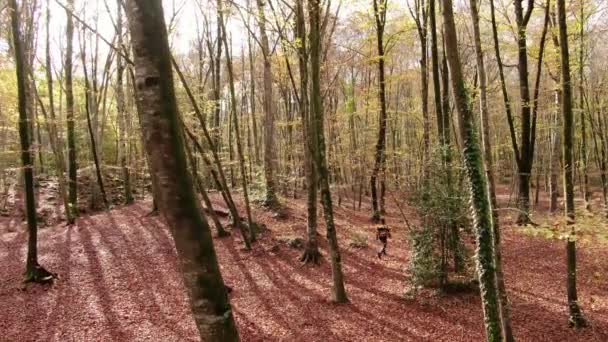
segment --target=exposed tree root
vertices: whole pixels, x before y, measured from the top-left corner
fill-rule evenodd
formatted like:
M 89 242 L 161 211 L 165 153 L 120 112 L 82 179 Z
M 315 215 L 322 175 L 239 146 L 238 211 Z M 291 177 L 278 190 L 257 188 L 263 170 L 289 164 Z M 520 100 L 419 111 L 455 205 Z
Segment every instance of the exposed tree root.
M 316 265 L 318 265 L 319 264 L 321 259 L 321 255 L 317 248 L 312 247 L 308 246 L 304 251 L 302 255 L 299 260 L 304 264 L 307 264 L 312 263 Z
M 580 315 L 571 316 L 569 319 L 569 327 L 578 329 L 579 328 L 583 328 L 588 326 L 588 324 L 586 320 L 579 314 Z
M 33 269 L 26 272 L 25 277 L 23 281 L 25 283 L 37 283 L 41 284 L 50 283 L 57 277 L 57 275 L 48 271 L 40 265 L 35 265 Z

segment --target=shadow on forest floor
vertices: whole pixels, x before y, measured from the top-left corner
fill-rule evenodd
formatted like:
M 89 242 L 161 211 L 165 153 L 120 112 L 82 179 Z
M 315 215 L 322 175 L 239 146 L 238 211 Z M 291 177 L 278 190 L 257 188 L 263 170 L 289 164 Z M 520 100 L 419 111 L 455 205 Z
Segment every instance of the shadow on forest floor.
M 289 215 L 288 219 L 274 219 L 272 213 L 256 208 L 254 213 L 258 221 L 269 227 L 251 251 L 244 251 L 238 233 L 223 239 L 215 239 L 215 245 L 225 282 L 232 287 L 231 299 L 242 341 L 483 341 L 483 327 L 481 305 L 477 294 L 438 295 L 406 300 L 403 295 L 406 286 L 404 270 L 408 262 L 408 248 L 397 211 L 390 207 L 386 221 L 394 227 L 393 239 L 389 243 L 389 256 L 380 260 L 375 255 L 374 229 L 364 211 L 354 212 L 348 207 L 336 207 L 336 220 L 341 246 L 343 267 L 350 304 L 335 304 L 330 301 L 331 275 L 323 224 L 319 228 L 321 249 L 324 256 L 319 266 L 301 265 L 298 260 L 301 251 L 280 243 L 278 238 L 284 234 L 303 235 L 305 228 L 305 202 L 301 200 L 285 200 Z M 30 285 L 24 290 L 20 289 L 26 238 L 22 224 L 16 219 L 1 219 L 0 224 L 0 272 L 2 279 L 0 290 L 0 330 L 7 341 L 35 340 L 39 341 L 93 340 L 132 341 L 178 341 L 197 340 L 198 335 L 190 313 L 170 234 L 159 217 L 147 217 L 150 208 L 141 203 L 90 216 L 82 216 L 73 227 L 58 226 L 42 229 L 40 233 L 40 263 L 60 276 L 53 286 Z M 565 247 L 562 241 L 550 241 L 526 236 L 505 228 L 503 251 L 507 284 L 511 300 L 514 331 L 518 340 L 549 341 L 608 341 L 608 288 L 604 280 L 608 272 L 608 253 L 600 247 L 579 252 L 579 297 L 592 327 L 577 332 L 567 327 L 564 278 Z M 360 249 L 348 247 L 346 242 L 352 234 L 364 236 L 370 246 Z M 214 204 L 221 207 L 219 196 L 213 196 Z

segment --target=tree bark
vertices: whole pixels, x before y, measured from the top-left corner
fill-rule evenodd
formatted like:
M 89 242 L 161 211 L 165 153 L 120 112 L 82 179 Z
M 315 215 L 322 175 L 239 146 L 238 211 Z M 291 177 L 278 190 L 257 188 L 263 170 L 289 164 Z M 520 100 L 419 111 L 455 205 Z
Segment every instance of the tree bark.
M 66 168 L 65 161 L 63 140 L 59 137 L 57 126 L 57 119 L 55 115 L 53 77 L 50 48 L 50 0 L 47 0 L 46 34 L 46 46 L 45 57 L 46 69 L 47 85 L 49 100 L 49 112 L 50 120 L 45 119 L 50 142 L 54 154 L 58 176 L 59 189 L 60 195 L 63 201 L 67 224 L 74 224 L 74 219 L 70 205 L 66 184 L 65 172 Z
M 298 108 L 302 123 L 303 131 L 302 138 L 304 142 L 304 169 L 306 182 L 307 196 L 307 237 L 304 251 L 300 259 L 303 263 L 318 263 L 320 256 L 317 237 L 317 174 L 314 166 L 313 159 L 314 147 L 312 133 L 312 121 L 309 103 L 308 64 L 308 53 L 306 41 L 306 29 L 304 9 L 302 2 L 304 0 L 296 0 L 295 7 L 296 11 L 295 20 L 295 35 L 301 42 L 297 49 L 299 70 L 300 74 L 299 104 Z
M 223 11 L 222 0 L 217 0 L 218 10 L 218 19 L 220 23 L 223 38 L 223 42 L 226 56 L 226 62 L 228 74 L 230 97 L 231 101 L 230 104 L 231 115 L 234 127 L 234 132 L 236 139 L 237 154 L 238 154 L 242 185 L 246 211 L 248 222 L 248 228 L 249 238 L 253 243 L 256 239 L 256 233 L 249 200 L 247 180 L 244 157 L 238 120 L 236 112 L 237 103 L 234 82 L 234 76 L 233 67 L 223 15 Z
M 276 169 L 275 130 L 273 104 L 272 72 L 271 63 L 271 54 L 266 27 L 265 5 L 264 0 L 256 0 L 257 10 L 257 20 L 260 33 L 260 39 L 263 61 L 263 97 L 264 119 L 264 170 L 266 186 L 264 204 L 270 208 L 276 208 L 279 204 L 276 192 L 277 191 L 274 173 Z
M 206 341 L 239 341 L 238 336 L 230 305 L 217 261 L 207 220 L 200 213 L 193 188 L 192 180 L 187 168 L 179 116 L 175 95 L 171 65 L 171 60 L 161 0 L 128 0 L 127 9 L 136 70 L 137 104 L 140 115 L 145 147 L 149 154 L 151 170 L 157 181 L 158 206 L 168 225 L 174 239 L 183 274 L 184 282 L 190 298 L 191 307 L 201 340 Z
M 119 154 L 120 164 L 122 171 L 123 184 L 125 200 L 125 204 L 129 204 L 133 202 L 134 199 L 132 194 L 130 170 L 128 160 L 129 156 L 126 138 L 127 117 L 125 107 L 123 83 L 124 65 L 122 56 L 118 53 L 117 57 L 116 76 L 116 86 L 115 90 L 119 136 Z M 117 0 L 117 20 L 116 24 L 119 49 L 123 47 L 123 29 L 122 0 Z
M 78 216 L 77 173 L 77 162 L 75 134 L 74 106 L 73 83 L 73 46 L 74 26 L 72 14 L 74 7 L 74 0 L 68 0 L 66 11 L 67 18 L 66 35 L 67 36 L 65 60 L 65 87 L 66 109 L 67 134 L 68 152 L 68 193 L 73 217 Z
M 490 203 L 492 210 L 492 221 L 494 237 L 494 247 L 497 289 L 499 297 L 500 313 L 502 335 L 505 341 L 509 342 L 514 341 L 510 317 L 510 307 L 507 295 L 502 266 L 502 257 L 500 241 L 500 225 L 498 213 L 498 203 L 496 195 L 494 169 L 492 151 L 487 94 L 487 80 L 484 56 L 481 40 L 479 10 L 477 0 L 470 0 L 470 7 L 473 27 L 479 85 L 480 115 L 482 131 L 482 136 L 483 156 L 488 184 L 488 188 Z
M 384 44 L 383 39 L 386 20 L 386 0 L 373 0 L 376 35 L 377 50 L 378 80 L 378 97 L 380 105 L 378 138 L 375 151 L 374 165 L 370 181 L 372 201 L 372 221 L 378 222 L 383 214 L 381 208 L 378 203 L 377 184 L 377 179 L 381 171 L 384 171 L 386 138 L 386 132 L 387 114 L 385 88 L 385 63 Z M 380 175 L 381 182 L 384 182 L 384 176 Z M 380 203 L 384 200 L 380 198 Z M 381 188 L 384 186 L 381 183 Z
M 27 77 L 25 59 L 21 34 L 19 9 L 16 0 L 8 0 L 14 53 L 18 95 L 19 128 L 19 132 L 21 148 L 21 156 L 23 168 L 26 215 L 28 230 L 28 241 L 26 261 L 25 282 L 47 282 L 52 280 L 54 275 L 46 270 L 38 264 L 37 235 L 38 229 L 37 225 L 36 204 L 34 189 L 34 168 L 30 141 L 31 129 L 27 112 L 27 96 L 31 96 L 31 94 L 26 94 L 27 88 Z
M 568 39 L 565 4 L 565 0 L 557 0 L 558 21 L 559 33 L 561 67 L 562 103 L 562 114 L 564 122 L 563 129 L 564 173 L 564 190 L 566 201 L 566 214 L 567 224 L 571 227 L 570 234 L 567 241 L 567 295 L 569 311 L 569 324 L 577 328 L 586 326 L 586 321 L 579 306 L 578 301 L 576 273 L 576 239 L 574 196 L 574 181 L 573 172 L 574 160 L 573 153 L 574 139 L 572 90 L 570 72 L 569 60 Z
M 500 312 L 496 281 L 495 259 L 493 241 L 493 229 L 492 208 L 489 199 L 486 174 L 484 174 L 482 158 L 477 134 L 471 110 L 471 105 L 463 78 L 458 48 L 452 1 L 448 0 L 443 0 L 443 9 L 445 44 L 451 79 L 453 93 L 458 114 L 460 133 L 463 146 L 464 165 L 469 182 L 471 199 L 471 209 L 474 221 L 477 250 L 476 257 L 485 322 L 486 337 L 487 341 L 501 341 Z
M 318 176 L 318 180 L 321 191 L 321 199 L 323 207 L 329 245 L 329 250 L 331 262 L 333 283 L 332 292 L 332 297 L 333 301 L 340 303 L 348 302 L 347 294 L 345 289 L 341 264 L 341 259 L 333 216 L 333 208 L 331 194 L 329 184 L 329 179 L 325 149 L 324 132 L 324 112 L 321 93 L 321 81 L 320 76 L 321 58 L 321 39 L 320 16 L 320 0 L 308 0 L 310 26 L 309 31 L 311 79 L 311 104 L 312 134 L 315 146 L 314 157 L 314 161 Z

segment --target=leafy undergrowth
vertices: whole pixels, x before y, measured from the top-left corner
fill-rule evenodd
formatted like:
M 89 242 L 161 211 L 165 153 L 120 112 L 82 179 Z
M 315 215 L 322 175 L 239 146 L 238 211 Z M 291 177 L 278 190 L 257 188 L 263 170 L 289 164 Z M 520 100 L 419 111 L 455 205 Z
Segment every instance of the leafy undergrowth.
M 338 305 L 330 302 L 330 271 L 323 225 L 319 229 L 323 258 L 320 266 L 302 266 L 298 261 L 301 251 L 281 241 L 281 236 L 304 236 L 306 217 L 305 200 L 284 200 L 286 218 L 277 218 L 262 209 L 253 210 L 257 219 L 269 228 L 249 252 L 244 250 L 238 233 L 234 231 L 231 237 L 214 240 L 225 282 L 232 287 L 231 299 L 242 341 L 483 341 L 482 311 L 478 294 L 470 292 L 407 298 L 404 267 L 408 262 L 407 243 L 397 210 L 390 207 L 387 222 L 394 230 L 387 257 L 377 259 L 373 227 L 369 224 L 368 207 L 360 211 L 337 207 L 335 216 L 342 248 L 343 265 L 350 304 Z M 21 284 L 26 237 L 21 219 L 14 217 L 3 217 L 0 222 L 0 318 L 0 341 L 196 341 L 198 336 L 189 309 L 170 236 L 160 217 L 147 217 L 150 204 L 139 202 L 133 205 L 81 218 L 72 228 L 60 225 L 40 230 L 40 262 L 48 269 L 59 274 L 59 279 L 51 286 L 30 285 L 22 290 Z M 523 341 L 607 341 L 608 336 L 608 253 L 604 245 L 588 242 L 579 251 L 579 297 L 591 327 L 577 331 L 567 328 L 565 281 L 565 241 L 536 238 L 508 228 L 503 233 L 506 279 L 512 306 L 513 325 L 516 338 Z M 366 240 L 369 246 L 348 246 L 352 240 Z M 213 196 L 214 204 L 221 208 L 220 197 Z

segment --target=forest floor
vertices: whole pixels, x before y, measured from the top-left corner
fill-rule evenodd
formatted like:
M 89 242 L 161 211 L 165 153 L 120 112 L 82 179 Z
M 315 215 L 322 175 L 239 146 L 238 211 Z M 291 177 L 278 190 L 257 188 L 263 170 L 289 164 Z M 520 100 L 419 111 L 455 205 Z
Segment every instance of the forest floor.
M 448 294 L 425 292 L 415 298 L 405 296 L 409 247 L 397 207 L 388 207 L 387 223 L 392 227 L 393 238 L 389 241 L 388 256 L 378 260 L 374 229 L 369 220 L 369 208 L 364 205 L 361 211 L 353 210 L 351 202 L 335 209 L 335 217 L 339 236 L 349 304 L 335 304 L 330 301 L 330 269 L 322 222 L 319 228 L 323 260 L 319 266 L 302 265 L 298 260 L 302 250 L 283 243 L 295 236 L 304 236 L 306 224 L 306 205 L 304 200 L 283 199 L 287 217 L 280 218 L 261 208 L 254 208 L 255 219 L 268 227 L 251 251 L 245 251 L 238 233 L 214 241 L 224 279 L 233 290 L 230 296 L 241 339 L 248 341 L 482 341 L 484 336 L 482 311 L 478 292 Z M 39 236 L 39 262 L 59 277 L 52 285 L 21 285 L 27 237 L 22 216 L 17 209 L 0 218 L 0 341 L 196 341 L 198 336 L 189 308 L 170 234 L 158 216 L 147 216 L 151 203 L 140 201 L 132 205 L 94 214 L 81 216 L 73 227 L 59 224 L 41 229 Z M 515 337 L 521 341 L 608 341 L 608 248 L 603 242 L 586 242 L 578 247 L 578 284 L 580 303 L 590 323 L 589 327 L 578 331 L 568 328 L 565 282 L 565 242 L 530 236 L 509 225 L 512 219 L 503 215 L 503 257 Z M 222 207 L 219 196 L 212 196 L 215 207 Z M 413 217 L 412 210 L 406 208 L 409 217 Z

